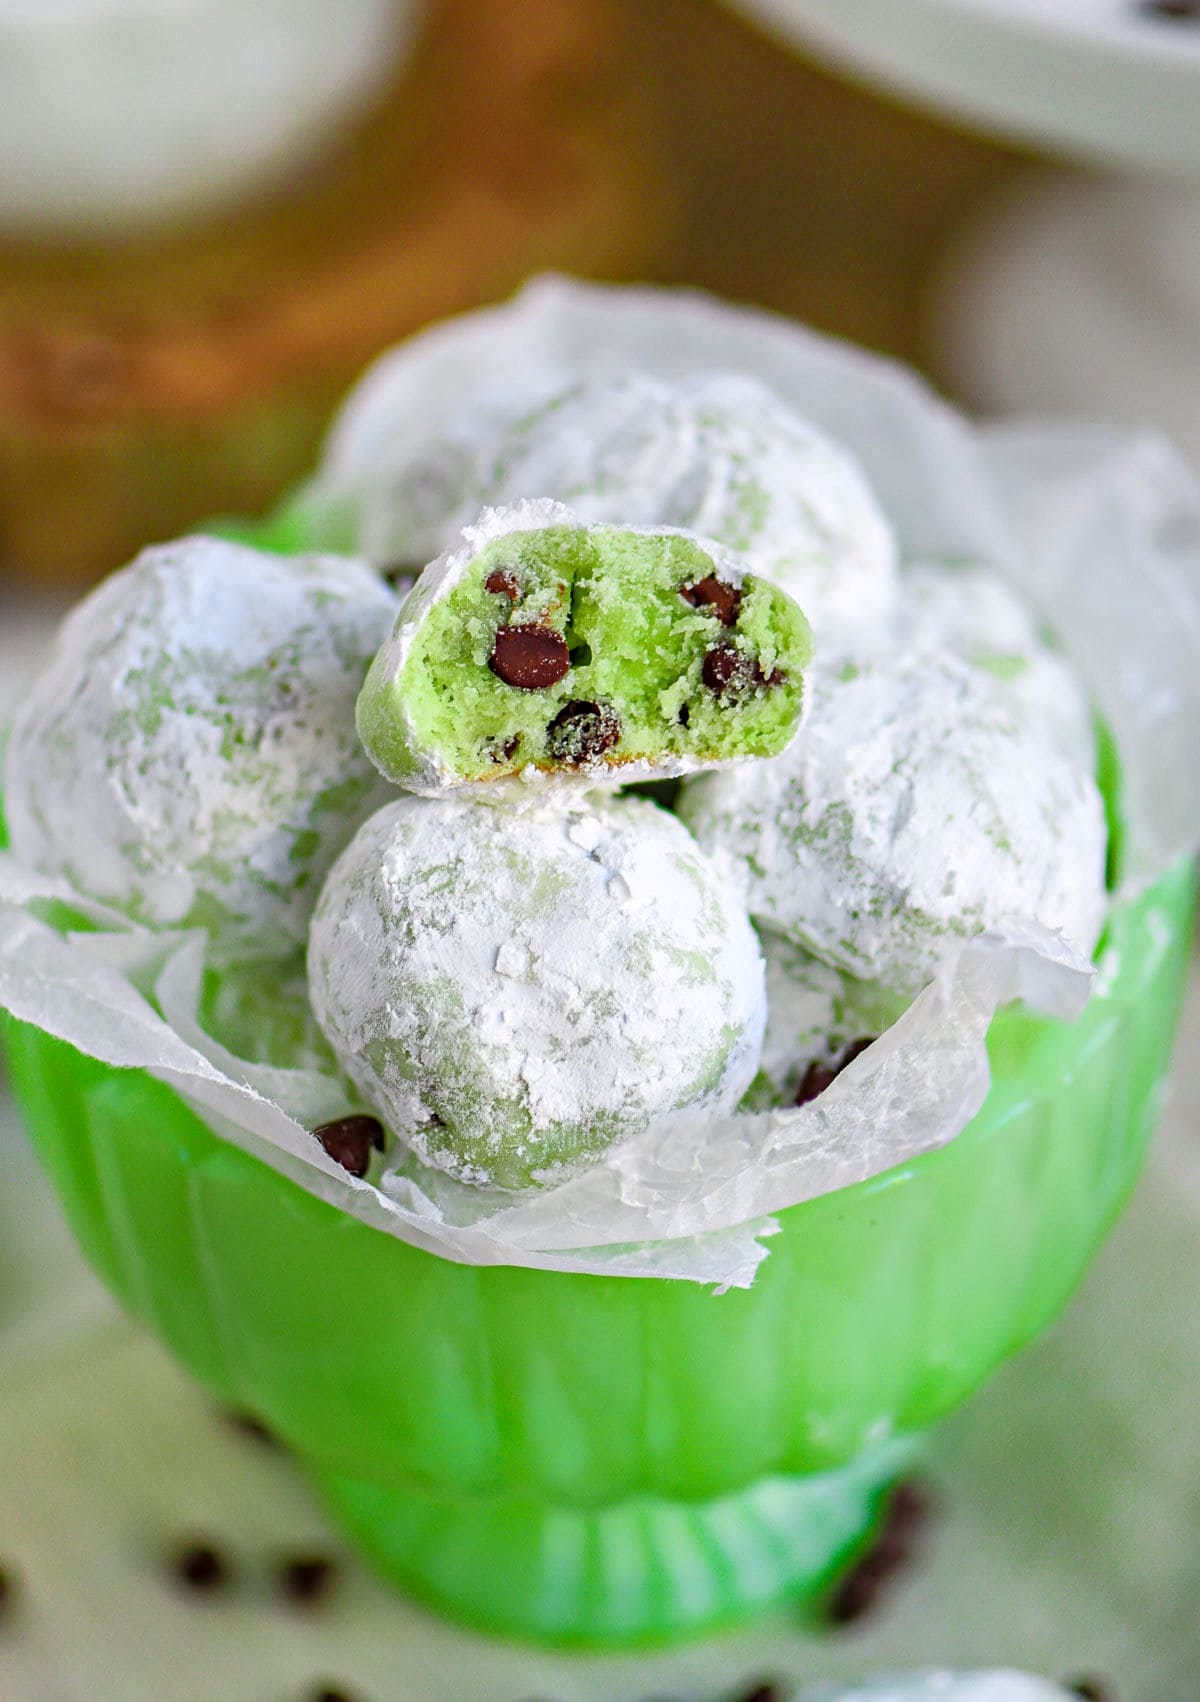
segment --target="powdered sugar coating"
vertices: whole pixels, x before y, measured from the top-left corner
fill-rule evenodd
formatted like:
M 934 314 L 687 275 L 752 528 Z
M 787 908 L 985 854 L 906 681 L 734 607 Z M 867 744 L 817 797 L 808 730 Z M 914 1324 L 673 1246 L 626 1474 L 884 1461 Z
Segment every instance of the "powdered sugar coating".
M 567 503 L 585 524 L 682 527 L 739 554 L 748 569 L 780 585 L 805 611 L 815 628 L 883 620 L 893 607 L 896 589 L 896 544 L 890 527 L 854 459 L 751 377 L 703 373 L 672 384 L 635 372 L 610 377 L 515 378 L 510 388 L 490 388 L 475 404 L 465 398 L 460 419 L 437 435 L 398 446 L 359 472 L 359 546 L 375 561 L 417 563 L 439 554 L 482 507 L 541 497 Z
M 1094 723 L 1087 694 L 1072 664 L 1047 641 L 1031 608 L 1002 576 L 981 564 L 917 563 L 904 567 L 897 613 L 897 637 L 902 647 L 925 654 L 945 650 L 989 672 L 1010 690 L 1028 715 L 1082 768 L 1094 770 L 1096 755 Z
M 364 818 L 388 794 L 356 742 L 353 710 L 366 666 L 394 619 L 396 598 L 365 563 L 329 557 L 280 557 L 196 536 L 148 550 L 81 603 L 64 624 L 51 659 L 15 721 L 5 767 L 5 802 L 14 851 L 36 868 L 65 876 L 81 891 L 152 927 L 202 925 L 210 928 L 213 962 L 281 957 L 301 946 L 323 874 Z
M 930 1672 L 870 1680 L 846 1688 L 838 1685 L 822 1685 L 803 1691 L 796 1702 L 1071 1702 L 1070 1695 L 1058 1685 L 1043 1678 L 1008 1670 L 970 1673 Z
M 815 957 L 782 935 L 766 930 L 760 935 L 766 969 L 767 1017 L 759 1070 L 745 1102 L 747 1110 L 793 1105 L 807 1071 L 814 1062 L 834 1067 L 851 1044 L 860 1039 L 878 1037 L 905 1010 L 908 1000 L 872 983 L 859 981 Z
M 464 1180 L 513 1188 L 559 1179 L 660 1116 L 682 1108 L 731 1110 L 755 1074 L 764 1020 L 763 968 L 756 937 L 737 898 L 676 819 L 642 799 L 595 799 L 515 810 L 461 799 L 398 800 L 366 823 L 331 873 L 314 917 L 308 951 L 312 1005 L 343 1066 L 371 1105 L 425 1161 Z
M 727 856 L 742 873 L 751 914 L 836 967 L 911 995 L 928 982 L 951 944 L 1021 917 L 1061 931 L 1072 947 L 1090 953 L 1105 910 L 1105 818 L 1100 794 L 1091 776 L 1075 766 L 988 676 L 953 657 L 931 654 L 815 663 L 810 673 L 810 713 L 800 734 L 786 752 L 749 770 L 730 770 L 687 781 L 678 809 L 706 850 Z

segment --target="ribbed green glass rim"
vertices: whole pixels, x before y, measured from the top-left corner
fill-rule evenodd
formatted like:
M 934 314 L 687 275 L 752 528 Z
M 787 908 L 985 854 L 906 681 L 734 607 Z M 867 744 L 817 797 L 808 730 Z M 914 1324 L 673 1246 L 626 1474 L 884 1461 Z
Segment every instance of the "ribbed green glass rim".
M 890 1435 L 923 1428 L 956 1405 L 1007 1355 L 1036 1333 L 1064 1302 L 1134 1181 L 1155 1119 L 1185 972 L 1194 883 L 1188 862 L 1114 912 L 1098 990 L 1075 1025 L 1005 1013 L 992 1030 L 996 1078 L 985 1108 L 950 1146 L 858 1185 L 786 1210 L 752 1289 L 716 1296 L 692 1283 L 457 1265 L 356 1221 L 217 1136 L 172 1090 L 139 1072 L 117 1072 L 10 1018 L 6 1033 L 15 1092 L 85 1251 L 121 1301 L 222 1397 L 255 1410 L 322 1470 L 470 1500 L 525 1495 L 569 1506 L 600 1506 L 640 1494 L 709 1499 L 770 1475 L 832 1470 Z

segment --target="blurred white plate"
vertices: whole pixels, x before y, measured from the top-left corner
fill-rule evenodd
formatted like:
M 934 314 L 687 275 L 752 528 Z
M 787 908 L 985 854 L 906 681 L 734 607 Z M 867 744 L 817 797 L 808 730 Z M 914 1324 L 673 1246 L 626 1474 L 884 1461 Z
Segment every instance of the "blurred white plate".
M 1200 21 L 1154 16 L 1137 0 L 729 0 L 733 6 L 792 45 L 805 46 L 870 79 L 979 126 L 1086 158 L 1192 173 L 1200 172 Z

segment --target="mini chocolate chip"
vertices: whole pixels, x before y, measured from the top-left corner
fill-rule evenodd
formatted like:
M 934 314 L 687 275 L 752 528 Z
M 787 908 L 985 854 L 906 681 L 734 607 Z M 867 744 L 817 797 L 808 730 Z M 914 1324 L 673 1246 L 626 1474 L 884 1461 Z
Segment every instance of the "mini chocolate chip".
M 547 727 L 547 750 L 555 760 L 577 766 L 601 757 L 618 743 L 621 735 L 620 719 L 610 705 L 584 700 L 573 700 L 564 706 Z
M 686 702 L 681 705 L 678 714 L 678 723 L 687 728 L 690 722 L 690 707 Z
M 488 576 L 485 582 L 485 589 L 490 593 L 506 596 L 514 603 L 519 599 L 520 591 L 518 580 L 512 571 L 505 569 L 494 569 Z
M 806 1104 L 820 1096 L 832 1083 L 836 1078 L 836 1070 L 822 1062 L 814 1060 L 808 1067 L 798 1089 L 794 1103 L 797 1107 Z
M 312 1691 L 307 1702 L 356 1702 L 356 1698 L 349 1692 L 335 1686 L 322 1685 Z
M 515 734 L 502 741 L 496 739 L 485 749 L 493 764 L 510 762 L 517 752 L 521 742 L 519 734 Z
M 840 1580 L 829 1603 L 829 1620 L 836 1625 L 851 1624 L 867 1616 L 874 1608 L 893 1569 L 892 1565 L 882 1564 L 870 1552 Z
M 782 1691 L 774 1682 L 764 1681 L 753 1686 L 746 1692 L 739 1694 L 738 1702 L 782 1702 Z
M 333 1562 L 324 1556 L 314 1554 L 288 1557 L 281 1561 L 278 1574 L 281 1592 L 292 1602 L 300 1606 L 312 1606 L 328 1595 L 336 1579 L 336 1568 Z
M 708 689 L 720 695 L 724 695 L 745 679 L 749 660 L 730 645 L 722 645 L 706 653 L 702 665 L 702 680 Z
M 383 1129 L 378 1119 L 364 1114 L 353 1114 L 319 1126 L 312 1131 L 329 1157 L 354 1176 L 360 1178 L 365 1176 L 369 1167 L 371 1149 L 383 1150 Z
M 758 659 L 743 653 L 731 644 L 722 644 L 707 652 L 702 663 L 701 674 L 704 685 L 722 699 L 735 702 L 756 690 L 776 687 L 785 683 L 787 675 L 776 669 L 766 676 Z
M 1068 1681 L 1067 1688 L 1074 1694 L 1088 1702 L 1115 1702 L 1115 1694 L 1107 1684 L 1094 1676 L 1089 1675 Z
M 880 1527 L 871 1545 L 839 1582 L 829 1602 L 829 1619 L 836 1624 L 852 1623 L 869 1613 L 896 1572 L 913 1559 L 914 1538 L 929 1516 L 930 1504 L 927 1494 L 914 1480 L 904 1480 L 893 1488 L 886 1505 Z
M 246 1438 L 264 1446 L 279 1447 L 278 1440 L 265 1424 L 254 1415 L 248 1412 L 238 1411 L 226 1411 L 224 1416 L 228 1424 Z
M 918 1479 L 908 1478 L 895 1483 L 888 1501 L 886 1515 L 886 1527 L 895 1532 L 901 1532 L 910 1537 L 927 1525 L 936 1510 L 934 1502 L 926 1487 Z
M 875 1570 L 885 1576 L 907 1563 L 913 1556 L 920 1534 L 930 1515 L 930 1502 L 916 1481 L 906 1480 L 893 1488 L 886 1505 L 882 1523 L 876 1534 L 870 1556 Z
M 877 1036 L 866 1036 L 858 1038 L 849 1044 L 841 1055 L 837 1062 L 836 1069 L 839 1074 L 847 1068 L 873 1044 Z
M 690 606 L 711 611 L 725 627 L 733 626 L 739 617 L 742 594 L 740 589 L 710 575 L 681 589 L 681 595 Z
M 171 1569 L 178 1583 L 192 1590 L 207 1592 L 221 1588 L 228 1582 L 229 1566 L 220 1551 L 210 1544 L 202 1541 L 192 1541 L 180 1545 L 173 1556 Z
M 1147 16 L 1174 22 L 1200 20 L 1200 0 L 1138 0 L 1137 10 Z
M 563 636 L 553 629 L 534 625 L 518 625 L 498 629 L 488 667 L 505 683 L 522 690 L 544 690 L 562 680 L 570 670 L 570 654 Z
M 11 1610 L 14 1604 L 16 1593 L 16 1586 L 14 1576 L 7 1567 L 0 1565 L 0 1620 L 4 1619 Z

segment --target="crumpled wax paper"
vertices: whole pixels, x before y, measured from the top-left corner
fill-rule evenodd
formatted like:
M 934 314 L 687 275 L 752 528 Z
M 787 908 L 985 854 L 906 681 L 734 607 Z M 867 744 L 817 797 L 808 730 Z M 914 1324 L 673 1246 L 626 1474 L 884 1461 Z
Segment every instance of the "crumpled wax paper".
M 573 1179 L 523 1196 L 465 1186 L 406 1157 L 374 1187 L 334 1165 L 307 1130 L 350 1106 L 344 1085 L 311 1071 L 270 1069 L 235 1058 L 204 1034 L 195 1021 L 205 941 L 196 933 L 153 935 L 116 919 L 0 856 L 0 1005 L 110 1064 L 144 1068 L 177 1089 L 220 1134 L 364 1222 L 454 1260 L 749 1286 L 780 1210 L 895 1167 L 956 1137 L 983 1103 L 990 1085 L 984 1037 L 996 1009 L 1017 998 L 1048 1016 L 1073 1019 L 1087 1000 L 1093 968 L 1049 932 L 1019 919 L 956 950 L 903 1016 L 816 1101 L 796 1109 L 708 1120 L 679 1116 L 657 1123 Z M 641 369 L 667 379 L 697 370 L 753 373 L 858 456 L 897 529 L 904 558 L 972 557 L 1009 574 L 1039 607 L 1083 675 L 1115 735 L 1124 769 L 1127 892 L 1200 844 L 1200 789 L 1179 781 L 1200 771 L 1200 489 L 1171 447 L 1154 436 L 1057 424 L 974 428 L 903 369 L 765 314 L 730 308 L 693 293 L 611 289 L 543 278 L 508 305 L 438 327 L 381 359 L 348 400 L 306 501 L 345 501 L 406 433 L 428 433 L 491 374 Z M 26 908 L 40 895 L 69 899 L 99 930 L 62 936 Z

